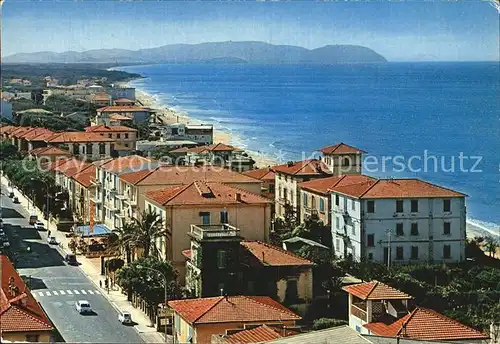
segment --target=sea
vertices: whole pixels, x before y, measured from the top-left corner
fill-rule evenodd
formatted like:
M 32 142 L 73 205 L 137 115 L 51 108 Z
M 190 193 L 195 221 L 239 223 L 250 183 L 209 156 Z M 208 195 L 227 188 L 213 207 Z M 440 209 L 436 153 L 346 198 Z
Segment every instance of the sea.
M 155 98 L 156 106 L 174 109 L 201 123 L 212 123 L 217 129 L 233 133 L 233 144 L 256 154 L 262 154 L 282 162 L 317 157 L 322 147 L 342 142 L 365 150 L 365 173 L 376 177 L 393 178 L 420 178 L 467 194 L 468 222 L 500 236 L 500 67 L 498 62 L 349 64 L 324 66 L 297 65 L 207 64 L 164 64 L 120 67 L 115 69 L 141 74 L 144 78 L 133 81 L 131 85 Z

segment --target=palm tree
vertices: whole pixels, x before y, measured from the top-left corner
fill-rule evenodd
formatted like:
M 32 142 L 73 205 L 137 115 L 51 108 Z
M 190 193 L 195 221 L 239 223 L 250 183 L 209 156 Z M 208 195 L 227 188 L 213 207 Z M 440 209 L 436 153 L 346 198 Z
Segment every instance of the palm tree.
M 112 249 L 118 249 L 124 251 L 126 256 L 126 263 L 130 264 L 132 260 L 132 249 L 134 245 L 134 240 L 136 229 L 134 222 L 126 222 L 121 229 L 114 230 L 113 232 L 116 236 L 114 240 L 109 244 Z
M 150 255 L 158 258 L 160 251 L 157 244 L 157 239 L 161 238 L 165 238 L 168 244 L 170 240 L 170 233 L 168 229 L 164 228 L 161 217 L 150 210 L 143 211 L 139 219 L 134 217 L 133 221 L 135 228 L 133 238 L 134 245 L 143 249 L 143 257 L 149 257 Z

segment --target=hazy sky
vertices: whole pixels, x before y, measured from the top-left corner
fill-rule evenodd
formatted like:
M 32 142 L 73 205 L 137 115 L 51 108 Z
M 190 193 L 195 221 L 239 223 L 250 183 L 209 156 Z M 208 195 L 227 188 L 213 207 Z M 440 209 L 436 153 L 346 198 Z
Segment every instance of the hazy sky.
M 310 1 L 282 2 L 220 2 L 198 1 L 194 2 L 150 1 L 121 2 L 117 1 L 42 1 L 6 0 L 2 9 L 2 56 L 23 52 L 83 50 L 109 48 L 139 49 L 177 43 L 197 43 L 210 41 L 245 40 L 263 41 L 275 44 L 288 44 L 314 48 L 330 44 L 357 44 L 369 47 L 393 61 L 425 59 L 449 61 L 466 60 L 499 60 L 499 14 L 491 5 L 481 0 L 441 1 L 370 1 L 314 2 Z

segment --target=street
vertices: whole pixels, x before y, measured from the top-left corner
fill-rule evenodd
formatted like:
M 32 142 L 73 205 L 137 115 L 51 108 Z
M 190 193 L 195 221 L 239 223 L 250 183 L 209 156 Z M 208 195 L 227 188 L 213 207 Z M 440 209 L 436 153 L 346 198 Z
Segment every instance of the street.
M 4 222 L 4 229 L 9 239 L 11 246 L 3 251 L 8 252 L 21 276 L 25 276 L 33 295 L 40 303 L 66 342 L 125 343 L 144 343 L 133 326 L 122 325 L 118 320 L 118 312 L 103 294 L 105 290 L 98 287 L 90 281 L 78 266 L 71 266 L 64 263 L 63 254 L 58 245 L 48 245 L 47 240 L 47 231 L 36 231 L 28 222 L 30 211 L 19 204 L 15 204 L 5 195 L 6 187 L 2 185 L 1 205 Z M 74 307 L 77 300 L 85 300 L 91 303 L 94 314 L 80 315 Z

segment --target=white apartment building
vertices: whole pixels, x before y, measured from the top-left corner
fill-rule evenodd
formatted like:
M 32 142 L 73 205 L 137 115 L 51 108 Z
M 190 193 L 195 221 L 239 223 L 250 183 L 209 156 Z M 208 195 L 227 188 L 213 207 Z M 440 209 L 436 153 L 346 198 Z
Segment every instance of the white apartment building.
M 326 164 L 334 176 L 341 176 L 347 174 L 360 174 L 362 171 L 362 155 L 367 152 L 360 149 L 343 143 L 325 147 L 320 150 L 322 154 L 321 161 Z
M 172 124 L 159 126 L 161 133 L 161 140 L 186 140 L 195 142 L 199 144 L 206 145 L 211 145 L 213 142 L 213 126 L 206 124 L 194 124 L 174 123 Z
M 331 189 L 332 235 L 336 255 L 340 257 L 351 255 L 357 260 L 364 259 L 395 264 L 404 264 L 430 261 L 457 262 L 465 259 L 466 217 L 465 195 L 461 193 L 416 179 L 377 179 L 362 175 L 358 176 L 347 175 Z

